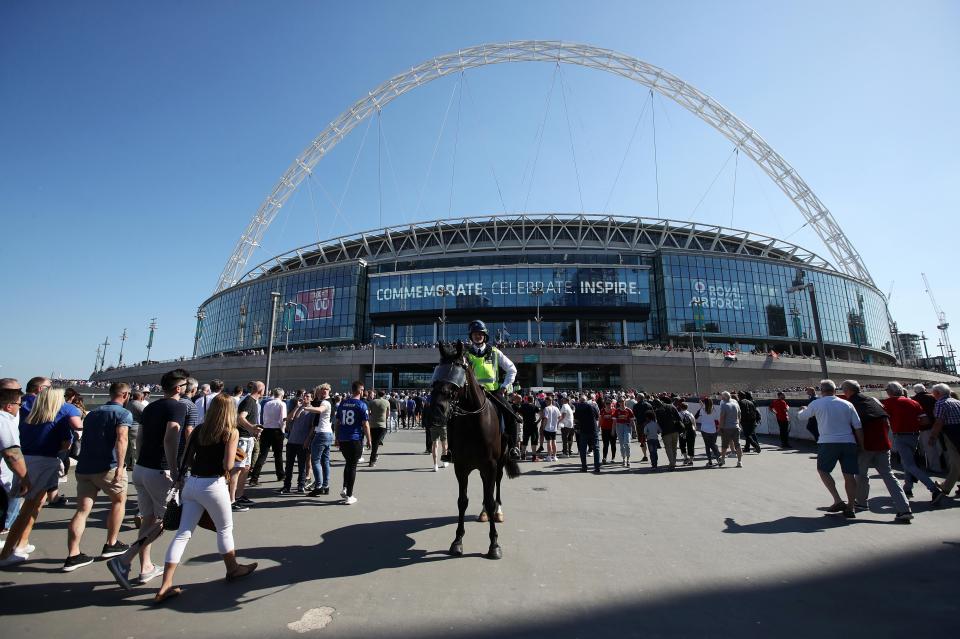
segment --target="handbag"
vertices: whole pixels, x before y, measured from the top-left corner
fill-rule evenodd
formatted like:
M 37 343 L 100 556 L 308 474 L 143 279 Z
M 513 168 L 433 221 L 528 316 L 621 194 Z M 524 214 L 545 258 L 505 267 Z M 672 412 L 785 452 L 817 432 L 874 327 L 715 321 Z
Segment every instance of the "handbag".
M 182 505 L 179 498 L 179 489 L 175 489 L 170 499 L 167 504 L 163 520 L 163 528 L 166 530 L 177 530 L 180 526 L 182 514 Z

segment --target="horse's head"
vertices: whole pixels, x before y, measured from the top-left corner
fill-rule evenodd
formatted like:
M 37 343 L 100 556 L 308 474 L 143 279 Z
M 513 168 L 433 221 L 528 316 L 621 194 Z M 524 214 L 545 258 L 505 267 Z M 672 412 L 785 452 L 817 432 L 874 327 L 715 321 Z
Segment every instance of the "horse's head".
M 455 343 L 438 343 L 438 349 L 440 353 L 440 364 L 435 368 L 432 383 L 430 407 L 430 423 L 439 427 L 447 425 L 454 406 L 462 396 L 463 392 L 469 381 L 471 371 L 465 355 L 464 343 L 459 340 Z

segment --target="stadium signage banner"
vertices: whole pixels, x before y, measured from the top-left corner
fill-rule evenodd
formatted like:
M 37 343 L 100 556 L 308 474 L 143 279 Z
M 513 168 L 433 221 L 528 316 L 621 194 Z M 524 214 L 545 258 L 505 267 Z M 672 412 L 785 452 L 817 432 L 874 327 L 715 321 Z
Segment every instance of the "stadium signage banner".
M 509 281 L 477 282 L 450 284 L 406 286 L 377 288 L 375 292 L 375 300 L 382 301 L 431 298 L 445 296 L 479 296 L 522 295 L 535 296 L 539 290 L 548 295 L 583 295 L 587 294 L 640 296 L 642 290 L 636 281 L 606 280 L 579 281 L 557 280 L 555 281 Z
M 694 294 L 691 300 L 691 306 L 697 306 L 710 308 L 740 310 L 744 309 L 743 297 L 738 284 L 711 281 L 697 279 L 692 281 L 692 285 Z
M 296 294 L 296 309 L 294 321 L 299 322 L 331 318 L 333 314 L 334 294 L 336 290 L 332 287 L 327 287 L 301 291 Z

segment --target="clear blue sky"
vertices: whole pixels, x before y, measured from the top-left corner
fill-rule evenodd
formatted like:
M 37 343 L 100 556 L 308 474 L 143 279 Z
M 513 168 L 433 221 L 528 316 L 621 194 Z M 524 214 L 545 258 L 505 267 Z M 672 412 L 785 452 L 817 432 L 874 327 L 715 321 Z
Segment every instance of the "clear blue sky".
M 953 2 L 679 2 L 658 4 L 635 2 L 300 2 L 20 2 L 0 5 L 0 212 L 6 228 L 0 260 L 8 283 L 5 312 L 0 315 L 0 377 L 57 373 L 84 378 L 92 367 L 97 343 L 110 336 L 108 363 L 116 363 L 119 333 L 127 327 L 126 361 L 144 359 L 149 318 L 158 317 L 155 359 L 191 354 L 195 308 L 208 296 L 245 225 L 293 159 L 341 111 L 382 81 L 426 59 L 474 44 L 515 39 L 556 39 L 616 49 L 662 67 L 716 98 L 754 128 L 798 170 L 847 231 L 884 293 L 895 280 L 891 308 L 903 331 L 935 333 L 935 317 L 919 276 L 925 270 L 948 317 L 960 324 L 954 253 L 960 149 L 960 4 Z M 377 186 L 377 124 L 359 128 L 323 161 L 309 187 L 300 189 L 271 228 L 253 264 L 283 250 L 333 235 L 377 227 L 382 203 L 384 224 L 501 210 L 490 167 L 497 171 L 508 211 L 572 211 L 584 210 L 655 216 L 657 212 L 651 114 L 644 88 L 596 71 L 527 64 L 468 72 L 461 102 L 457 77 L 436 82 L 395 101 L 381 116 L 382 187 Z M 826 251 L 784 195 L 748 159 L 722 168 L 732 145 L 695 117 L 658 96 L 654 101 L 661 216 L 726 224 L 784 237 L 824 255 Z M 535 173 L 530 171 L 540 124 L 545 130 Z M 694 215 L 693 208 L 721 172 Z M 343 199 L 339 214 L 328 201 Z

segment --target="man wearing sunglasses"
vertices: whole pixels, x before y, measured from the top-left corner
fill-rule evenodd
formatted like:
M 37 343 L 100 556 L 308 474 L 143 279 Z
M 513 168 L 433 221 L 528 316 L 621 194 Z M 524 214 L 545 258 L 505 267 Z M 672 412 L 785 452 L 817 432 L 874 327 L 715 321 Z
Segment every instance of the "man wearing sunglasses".
M 18 380 L 7 378 L 0 381 L 0 454 L 3 458 L 0 468 L 0 483 L 3 488 L 0 492 L 0 525 L 6 532 L 18 514 L 23 498 L 30 488 L 26 465 L 20 446 L 19 435 L 19 412 L 21 405 L 22 392 Z M 5 562 L 14 563 L 23 560 L 24 556 L 14 552 Z

